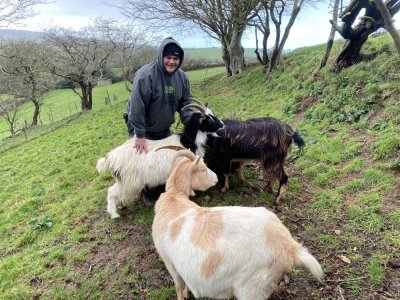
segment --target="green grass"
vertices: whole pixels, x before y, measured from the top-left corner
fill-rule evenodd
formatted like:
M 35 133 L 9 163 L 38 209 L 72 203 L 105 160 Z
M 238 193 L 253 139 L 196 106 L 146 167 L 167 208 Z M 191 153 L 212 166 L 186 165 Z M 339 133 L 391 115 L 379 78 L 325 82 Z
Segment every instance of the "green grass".
M 307 143 L 301 152 L 294 145 L 286 170 L 289 176 L 287 198 L 276 212 L 293 233 L 320 261 L 327 275 L 327 286 L 317 287 L 305 271 L 292 271 L 289 289 L 293 298 L 338 299 L 337 287 L 341 288 L 345 299 L 365 299 L 383 286 L 394 297 L 398 296 L 392 281 L 397 271 L 388 267 L 389 259 L 399 259 L 400 235 L 400 214 L 398 203 L 399 172 L 391 167 L 400 150 L 399 139 L 400 109 L 398 98 L 400 93 L 398 73 L 399 61 L 389 37 L 383 35 L 369 39 L 363 52 L 374 54 L 371 58 L 338 74 L 327 67 L 314 80 L 311 75 L 317 66 L 324 50 L 323 45 L 295 50 L 282 58 L 283 68 L 277 70 L 269 81 L 265 83 L 262 67 L 252 66 L 234 78 L 224 77 L 224 68 L 219 68 L 189 72 L 194 97 L 208 103 L 217 116 L 243 119 L 265 116 L 278 117 L 294 126 Z M 2 132 L 0 147 L 0 200 L 0 299 L 174 299 L 173 283 L 152 245 L 151 232 L 153 210 L 139 202 L 122 211 L 120 220 L 110 220 L 106 210 L 105 194 L 114 181 L 109 174 L 98 175 L 95 170 L 96 160 L 126 139 L 126 128 L 121 117 L 129 95 L 123 83 L 94 88 L 93 111 L 80 113 L 78 97 L 69 90 L 53 91 L 45 96 L 40 125 L 8 139 Z M 232 189 L 224 195 L 215 189 L 199 194 L 194 200 L 205 206 L 227 205 L 272 206 L 275 197 L 265 191 L 263 177 L 253 166 L 244 169 L 244 176 L 255 188 L 237 186 L 236 179 L 232 178 Z M 33 109 L 28 102 L 20 111 L 28 121 Z M 108 92 L 112 99 L 118 99 L 105 106 L 104 99 Z M 339 42 L 334 45 L 332 59 L 340 50 Z M 350 264 L 342 262 L 340 254 L 350 259 Z M 4 130 L 4 123 L 0 122 L 0 132 Z

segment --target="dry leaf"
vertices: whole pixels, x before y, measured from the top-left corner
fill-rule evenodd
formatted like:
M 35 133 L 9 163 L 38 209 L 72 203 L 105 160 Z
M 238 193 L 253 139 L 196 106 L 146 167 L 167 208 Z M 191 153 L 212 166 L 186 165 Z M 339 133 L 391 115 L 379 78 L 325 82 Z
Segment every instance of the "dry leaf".
M 352 263 L 351 262 L 350 259 L 343 255 L 340 255 L 340 259 L 344 262 L 348 264 Z

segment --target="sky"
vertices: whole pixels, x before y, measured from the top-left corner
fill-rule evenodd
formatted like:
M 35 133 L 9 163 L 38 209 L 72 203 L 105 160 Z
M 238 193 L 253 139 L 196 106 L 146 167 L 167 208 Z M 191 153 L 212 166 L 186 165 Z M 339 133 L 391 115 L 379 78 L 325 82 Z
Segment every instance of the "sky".
M 126 20 L 117 8 L 111 7 L 105 4 L 104 0 L 55 0 L 55 2 L 48 4 L 35 6 L 35 10 L 38 14 L 35 17 L 24 20 L 25 26 L 10 26 L 9 28 L 25 30 L 38 31 L 55 25 L 77 30 L 82 27 L 90 23 L 90 21 L 97 17 L 112 19 L 122 22 Z M 295 23 L 291 30 L 289 37 L 285 45 L 285 49 L 293 49 L 301 47 L 310 46 L 327 42 L 330 30 L 330 26 L 331 10 L 328 5 L 328 2 L 318 4 L 318 8 L 309 8 L 302 10 L 297 18 Z M 173 36 L 179 41 L 183 48 L 219 47 L 220 45 L 213 40 L 200 33 L 193 34 L 193 32 L 183 31 L 181 36 Z M 245 34 L 241 44 L 246 48 L 256 48 L 254 31 L 250 31 Z M 400 29 L 400 12 L 395 17 L 395 26 Z M 272 46 L 272 42 L 274 38 L 273 33 L 269 39 L 269 45 Z M 122 0 L 110 0 L 114 3 L 122 3 Z M 166 32 L 165 37 L 171 35 L 171 33 Z M 341 38 L 336 32 L 335 38 Z M 259 36 L 259 48 L 261 44 L 260 34 Z

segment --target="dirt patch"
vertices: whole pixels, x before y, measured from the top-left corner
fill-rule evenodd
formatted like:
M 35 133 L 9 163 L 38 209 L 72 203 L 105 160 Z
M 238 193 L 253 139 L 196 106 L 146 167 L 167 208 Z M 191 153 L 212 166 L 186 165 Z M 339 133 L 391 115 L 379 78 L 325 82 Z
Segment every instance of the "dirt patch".
M 319 234 L 335 236 L 335 229 L 345 234 L 344 222 L 346 206 L 328 221 L 321 221 L 318 210 L 310 209 L 310 205 L 315 200 L 313 194 L 316 185 L 303 177 L 301 172 L 292 163 L 286 167 L 289 177 L 289 193 L 281 206 L 273 206 L 274 195 L 270 197 L 262 204 L 276 213 L 290 229 L 293 235 L 310 250 L 323 266 L 327 267 L 325 284 L 318 284 L 307 271 L 299 270 L 288 275 L 288 279 L 281 282 L 278 290 L 270 298 L 276 300 L 307 299 L 311 300 L 324 299 L 385 299 L 400 299 L 400 271 L 396 264 L 399 259 L 399 251 L 387 245 L 384 238 L 384 233 L 370 234 L 356 228 L 353 234 L 363 241 L 362 247 L 345 238 L 341 239 L 339 245 L 333 250 L 320 241 L 318 234 L 306 234 L 306 227 L 316 228 Z M 78 272 L 89 278 L 101 274 L 113 280 L 102 279 L 99 285 L 103 295 L 113 295 L 112 291 L 118 289 L 123 296 L 110 298 L 149 300 L 149 291 L 159 290 L 164 287 L 173 287 L 173 281 L 157 254 L 150 237 L 151 225 L 132 221 L 132 216 L 138 207 L 144 208 L 143 203 L 137 203 L 134 208 L 130 208 L 121 214 L 122 218 L 108 227 L 97 231 L 96 245 L 86 257 L 84 262 L 76 266 Z M 341 258 L 342 250 L 350 250 L 360 257 L 367 258 L 382 250 L 392 255 L 386 268 L 383 283 L 379 285 L 373 285 L 363 264 L 355 260 L 348 263 Z M 253 201 L 265 190 L 266 180 L 259 165 L 251 165 L 244 171 L 246 179 L 257 184 L 238 187 L 234 184 L 230 193 L 235 193 L 241 200 L 243 206 L 255 206 Z M 383 203 L 385 204 L 384 213 L 389 213 L 400 206 L 399 183 L 397 183 L 396 188 L 384 196 Z M 294 195 L 290 190 L 290 179 L 295 177 L 301 186 L 301 190 Z M 360 156 L 367 162 L 367 150 L 371 141 L 360 148 Z M 200 202 L 204 200 L 204 193 L 199 193 L 195 200 Z M 134 282 L 122 279 L 125 275 L 134 278 Z M 73 287 L 71 282 L 65 282 L 65 289 Z M 224 200 L 224 194 L 218 193 L 219 201 Z M 355 283 L 360 289 L 351 288 Z M 115 278 L 121 278 L 118 282 Z
M 150 237 L 151 231 L 151 226 L 141 222 L 135 222 L 131 221 L 132 211 L 124 211 L 121 218 L 115 221 L 114 225 L 97 232 L 98 239 L 92 242 L 98 242 L 95 246 L 91 248 L 91 252 L 85 257 L 85 261 L 76 265 L 76 271 L 88 278 L 95 276 L 103 278 L 99 284 L 101 290 L 104 295 L 113 295 L 113 291 L 118 289 L 119 293 L 123 295 L 122 299 L 148 300 L 147 293 L 151 290 L 155 290 L 165 287 L 173 286 L 173 281 L 157 254 Z M 135 204 L 135 209 L 139 206 L 144 204 Z

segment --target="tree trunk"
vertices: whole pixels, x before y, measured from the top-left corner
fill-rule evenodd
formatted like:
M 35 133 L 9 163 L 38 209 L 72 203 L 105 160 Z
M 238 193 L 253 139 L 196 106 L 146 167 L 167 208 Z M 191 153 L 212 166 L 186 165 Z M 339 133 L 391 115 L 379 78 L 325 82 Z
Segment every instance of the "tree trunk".
M 343 13 L 341 17 L 343 24 L 340 26 L 335 22 L 331 20 L 332 25 L 335 29 L 344 38 L 348 40 L 345 44 L 335 63 L 335 71 L 337 72 L 354 64 L 359 62 L 361 58 L 360 53 L 361 48 L 367 40 L 369 35 L 385 25 L 382 15 L 377 8 L 376 3 L 368 0 L 353 0 Z M 392 16 L 400 10 L 400 2 L 397 0 L 388 0 L 385 4 L 389 12 L 390 16 Z M 359 13 L 364 7 L 365 13 L 360 22 L 353 28 L 352 25 Z
M 289 20 L 284 32 L 282 39 L 279 46 L 277 54 L 276 61 L 274 65 L 277 66 L 279 63 L 280 58 L 285 44 L 288 38 L 291 29 L 300 11 L 303 4 L 304 0 L 296 0 L 294 4 L 292 13 Z
M 36 126 L 38 123 L 38 119 L 40 112 L 40 106 L 39 101 L 38 101 L 35 99 L 30 100 L 33 102 L 34 106 L 34 112 L 32 120 L 32 122 L 31 126 Z
M 230 59 L 230 70 L 232 74 L 237 74 L 241 73 L 244 66 L 244 51 L 241 42 L 243 31 L 237 30 L 237 29 L 233 32 L 231 41 L 228 48 Z
M 276 67 L 276 63 L 278 55 L 279 50 L 280 32 L 281 34 L 280 26 L 276 28 L 276 32 L 275 43 L 271 56 L 271 57 L 268 68 L 267 76 L 269 76 L 268 73 L 270 73 Z
M 226 71 L 227 76 L 232 76 L 232 73 L 230 69 L 230 58 L 228 49 L 227 44 L 226 46 L 224 42 L 222 45 L 222 57 L 226 70 Z
M 335 71 L 338 72 L 343 69 L 351 66 L 358 63 L 360 60 L 360 51 L 363 45 L 367 40 L 368 38 L 369 32 L 366 31 L 366 32 L 355 39 L 349 40 L 347 40 L 341 52 L 337 58 L 335 64 Z
M 267 49 L 268 45 L 267 44 L 270 33 L 270 30 L 268 29 L 263 36 L 263 43 L 262 41 L 263 49 L 263 60 L 267 66 L 269 64 L 268 47 Z
M 92 89 L 93 87 L 91 82 L 89 82 L 89 83 L 81 85 L 82 96 L 81 99 L 81 107 L 82 111 L 87 110 L 92 110 Z
M 400 55 L 400 36 L 393 24 L 391 17 L 390 11 L 388 9 L 385 4 L 383 4 L 382 0 L 375 0 L 375 2 L 379 10 L 380 11 L 385 23 L 385 29 L 388 31 L 392 38 L 396 46 L 398 52 Z
M 366 18 L 356 26 L 352 32 L 352 37 L 347 40 L 342 50 L 336 60 L 335 65 L 335 71 L 338 72 L 344 68 L 350 67 L 350 66 L 358 63 L 361 59 L 360 55 L 360 51 L 363 45 L 367 40 L 369 35 L 373 32 L 377 30 L 375 23 L 371 18 Z
M 336 30 L 335 30 L 334 26 L 332 26 L 330 32 L 325 52 L 320 64 L 317 70 L 314 72 L 314 76 L 325 66 L 329 57 L 334 41 L 335 34 Z M 338 13 L 340 0 L 335 0 L 333 10 L 333 14 L 332 18 L 335 23 L 337 23 L 338 17 Z

